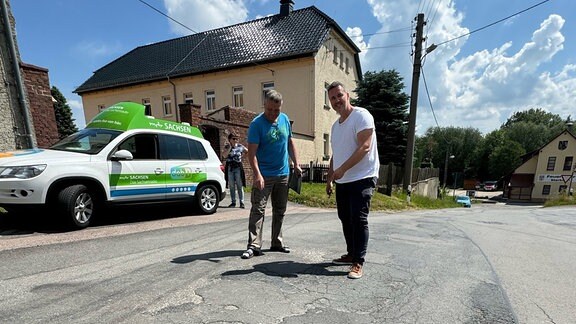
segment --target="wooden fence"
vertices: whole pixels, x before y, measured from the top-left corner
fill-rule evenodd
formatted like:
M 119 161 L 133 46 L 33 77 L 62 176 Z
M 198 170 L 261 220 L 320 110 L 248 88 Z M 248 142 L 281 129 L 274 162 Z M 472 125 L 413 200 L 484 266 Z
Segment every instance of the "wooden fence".
M 404 175 L 404 168 L 391 164 L 380 166 L 378 185 L 381 191 L 387 194 L 391 194 L 392 190 L 397 187 L 402 186 Z M 327 179 L 327 173 L 329 168 L 329 164 L 319 164 L 311 162 L 308 164 L 299 164 L 303 172 L 303 182 L 325 183 Z M 412 172 L 412 184 L 431 178 L 439 177 L 439 168 L 414 168 Z

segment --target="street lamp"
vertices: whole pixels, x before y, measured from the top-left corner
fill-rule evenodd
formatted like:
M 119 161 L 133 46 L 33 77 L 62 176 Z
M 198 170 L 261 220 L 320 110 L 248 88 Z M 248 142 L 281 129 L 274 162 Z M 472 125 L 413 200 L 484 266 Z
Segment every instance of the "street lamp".
M 446 151 L 446 156 L 444 170 L 444 178 L 443 185 L 445 189 L 446 187 L 447 177 L 448 165 L 449 159 L 452 159 L 456 156 L 452 155 L 449 155 L 449 153 L 450 152 Z

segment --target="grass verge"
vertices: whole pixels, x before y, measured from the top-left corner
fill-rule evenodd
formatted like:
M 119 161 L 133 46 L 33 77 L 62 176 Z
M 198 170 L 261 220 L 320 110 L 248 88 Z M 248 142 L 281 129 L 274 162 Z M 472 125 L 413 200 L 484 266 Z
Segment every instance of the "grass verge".
M 407 200 L 406 194 L 401 192 L 394 192 L 391 197 L 378 192 L 375 193 L 371 201 L 371 211 L 399 211 L 404 210 L 427 209 L 453 208 L 461 206 L 455 202 L 451 196 L 444 195 L 445 199 L 434 199 L 416 195 L 412 195 L 410 204 Z M 328 197 L 325 191 L 325 184 L 321 183 L 303 183 L 300 195 L 291 190 L 289 192 L 289 201 L 310 207 L 323 208 L 336 208 L 335 195 Z

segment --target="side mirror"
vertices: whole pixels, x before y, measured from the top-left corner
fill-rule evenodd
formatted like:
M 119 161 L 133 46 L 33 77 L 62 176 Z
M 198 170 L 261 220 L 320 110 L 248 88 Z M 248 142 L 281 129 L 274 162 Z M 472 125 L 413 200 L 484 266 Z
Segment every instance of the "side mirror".
M 133 156 L 131 152 L 127 150 L 120 150 L 111 155 L 111 160 L 115 161 L 124 160 L 133 160 Z

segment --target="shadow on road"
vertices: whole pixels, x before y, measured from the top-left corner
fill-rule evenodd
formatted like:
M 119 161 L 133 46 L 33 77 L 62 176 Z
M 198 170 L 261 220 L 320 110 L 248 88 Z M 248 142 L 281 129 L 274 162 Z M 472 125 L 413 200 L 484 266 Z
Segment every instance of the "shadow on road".
M 165 204 L 161 205 L 137 206 L 127 206 L 111 207 L 106 209 L 96 218 L 92 222 L 91 227 L 106 226 L 150 221 L 162 219 L 195 215 L 200 215 L 187 204 Z M 52 212 L 37 210 L 15 214 L 5 213 L 0 213 L 0 235 L 6 236 L 11 235 L 23 235 L 37 233 L 62 233 L 76 230 L 67 225 Z
M 303 275 L 336 276 L 344 276 L 349 272 L 340 270 L 334 271 L 329 270 L 330 267 L 338 267 L 342 270 L 342 266 L 335 265 L 331 263 L 324 263 L 310 264 L 291 261 L 278 261 L 276 262 L 272 262 L 257 264 L 253 265 L 253 269 L 233 270 L 222 273 L 222 276 L 226 276 L 245 275 L 257 272 L 270 276 L 289 278 L 295 278 L 299 275 Z

